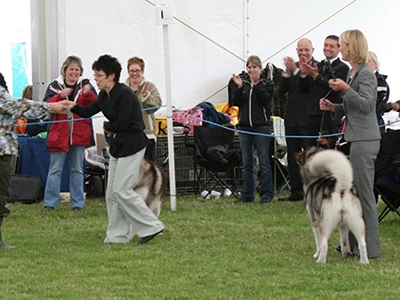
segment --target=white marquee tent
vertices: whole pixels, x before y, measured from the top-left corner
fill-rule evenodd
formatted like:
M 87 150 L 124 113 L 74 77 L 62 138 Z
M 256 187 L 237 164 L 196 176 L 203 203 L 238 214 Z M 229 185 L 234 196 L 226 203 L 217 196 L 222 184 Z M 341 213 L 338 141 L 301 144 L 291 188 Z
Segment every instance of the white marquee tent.
M 274 1 L 252 0 L 168 0 L 173 9 L 174 24 L 169 26 L 172 104 L 181 109 L 190 108 L 203 101 L 215 103 L 227 102 L 227 84 L 233 72 L 238 74 L 244 67 L 244 62 L 248 55 L 255 54 L 279 67 L 283 67 L 283 56 L 295 56 L 296 41 L 303 36 L 312 40 L 315 48 L 314 57 L 318 60 L 323 58 L 322 47 L 324 39 L 329 34 L 340 35 L 344 30 L 357 28 L 363 31 L 368 38 L 370 49 L 377 54 L 381 63 L 381 72 L 389 76 L 388 81 L 391 88 L 391 102 L 400 99 L 400 75 L 397 71 L 400 64 L 397 59 L 400 43 L 397 35 L 400 29 L 400 2 L 393 0 L 341 0 L 329 1 L 305 0 L 301 1 L 287 0 Z M 157 85 L 164 99 L 166 99 L 166 90 L 162 27 L 156 25 L 156 0 L 15 0 L 0 2 L 2 16 L 0 23 L 6 38 L 0 41 L 0 71 L 9 79 L 10 61 L 4 53 L 9 41 L 26 42 L 32 46 L 32 55 L 28 54 L 27 71 L 33 83 L 35 96 L 41 100 L 45 88 L 52 78 L 58 75 L 60 65 L 67 55 L 75 54 L 82 58 L 85 66 L 84 77 L 93 78 L 90 65 L 100 55 L 107 53 L 119 58 L 124 68 L 121 80 L 127 79 L 126 62 L 129 57 L 140 56 L 146 61 L 146 77 Z M 32 39 L 26 27 L 28 20 L 31 15 Z
M 390 76 L 388 80 L 392 90 L 391 101 L 400 99 L 400 88 L 396 85 L 400 80 L 398 72 L 397 53 L 400 43 L 396 36 L 400 29 L 400 2 L 393 0 L 347 0 L 325 1 L 308 0 L 300 1 L 289 0 L 273 1 L 251 0 L 171 0 L 175 22 L 170 27 L 170 39 L 173 104 L 181 108 L 189 108 L 205 100 L 215 103 L 227 101 L 227 92 L 224 88 L 233 72 L 240 72 L 244 66 L 243 62 L 249 54 L 255 54 L 279 67 L 283 67 L 283 56 L 295 56 L 295 41 L 303 35 L 313 41 L 316 59 L 323 59 L 322 46 L 324 38 L 331 33 L 339 35 L 343 30 L 357 28 L 366 34 L 372 51 L 376 52 L 381 62 L 381 72 Z M 124 67 L 128 58 L 135 55 L 142 57 L 146 62 L 146 77 L 157 84 L 163 96 L 165 93 L 165 82 L 162 28 L 156 25 L 154 0 L 67 0 L 16 0 L 0 2 L 2 16 L 0 23 L 5 33 L 0 45 L 0 62 L 3 75 L 10 73 L 10 58 L 3 54 L 7 47 L 7 39 L 31 41 L 26 25 L 29 24 L 29 3 L 33 7 L 43 5 L 41 17 L 46 21 L 46 32 L 40 35 L 41 40 L 46 39 L 46 47 L 41 47 L 41 52 L 47 51 L 41 66 L 45 64 L 52 73 L 47 72 L 49 79 L 39 77 L 36 81 L 49 81 L 57 75 L 61 63 L 67 55 L 75 54 L 83 58 L 85 66 L 85 76 L 92 78 L 91 64 L 100 54 L 109 53 L 119 58 Z M 125 68 L 121 79 L 128 77 Z M 28 52 L 28 72 L 31 59 Z M 35 39 L 31 47 L 35 50 Z M 9 14 L 8 10 L 18 10 Z M 39 60 L 34 58 L 34 66 Z

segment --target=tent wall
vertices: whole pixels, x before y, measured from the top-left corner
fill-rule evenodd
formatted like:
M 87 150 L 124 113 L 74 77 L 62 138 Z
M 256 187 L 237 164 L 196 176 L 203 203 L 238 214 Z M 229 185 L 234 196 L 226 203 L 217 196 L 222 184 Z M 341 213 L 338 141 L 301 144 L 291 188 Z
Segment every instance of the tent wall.
M 197 30 L 222 47 L 216 45 L 177 21 L 170 29 L 173 99 L 175 107 L 188 108 L 207 99 L 215 103 L 228 101 L 226 89 L 209 99 L 207 98 L 225 86 L 233 73 L 242 71 L 245 52 L 256 54 L 282 68 L 284 56 L 296 56 L 295 43 L 276 55 L 271 56 L 312 28 L 317 27 L 305 36 L 314 42 L 316 60 L 323 58 L 322 48 L 323 40 L 329 34 L 339 34 L 346 29 L 358 28 L 366 34 L 370 43 L 370 49 L 376 52 L 381 60 L 382 72 L 390 75 L 389 82 L 398 75 L 391 67 L 397 40 L 392 38 L 393 32 L 400 27 L 396 12 L 400 11 L 400 4 L 396 1 L 381 1 L 367 0 L 351 1 L 347 0 L 327 1 L 306 0 L 301 2 L 285 0 L 280 1 L 244 0 L 217 1 L 210 0 L 194 1 L 176 0 L 172 2 L 175 16 L 191 27 Z M 119 58 L 124 68 L 122 77 L 124 81 L 127 76 L 125 64 L 128 58 L 135 55 L 142 57 L 146 62 L 146 77 L 157 85 L 163 96 L 165 92 L 162 47 L 162 28 L 155 25 L 155 8 L 146 0 L 122 0 L 118 1 L 96 0 L 70 0 L 65 2 L 66 54 L 75 54 L 82 57 L 86 66 L 85 75 L 91 77 L 90 65 L 100 54 L 109 53 Z M 354 3 L 319 26 L 316 26 L 350 3 Z M 399 97 L 399 93 L 393 82 L 392 97 Z M 247 26 L 248 34 L 244 34 Z M 220 47 L 228 49 L 232 54 Z
M 397 51 L 400 42 L 396 37 L 400 27 L 400 20 L 397 15 L 400 10 L 400 2 L 392 0 L 379 1 L 371 0 L 348 0 L 326 1 L 306 0 L 302 1 L 222 0 L 215 1 L 207 0 L 172 0 L 175 16 L 217 43 L 220 47 L 178 22 L 170 27 L 173 98 L 175 106 L 187 108 L 207 99 L 212 102 L 227 102 L 227 91 L 223 89 L 233 72 L 241 72 L 244 60 L 248 54 L 257 54 L 264 60 L 268 59 L 277 66 L 282 67 L 282 60 L 285 55 L 296 56 L 294 41 L 314 27 L 306 36 L 313 41 L 315 48 L 315 59 L 323 58 L 322 49 L 323 39 L 330 34 L 339 34 L 345 29 L 360 28 L 367 36 L 371 50 L 377 53 L 381 63 L 381 72 L 390 76 L 388 80 L 391 87 L 391 101 L 398 100 L 400 96 L 400 87 L 396 86 L 400 76 L 397 71 Z M 155 25 L 155 7 L 146 0 L 121 0 L 117 1 L 91 0 L 80 1 L 76 0 L 16 0 L 0 2 L 0 7 L 4 14 L 0 21 L 2 28 L 7 28 L 0 44 L 1 53 L 0 60 L 2 73 L 8 78 L 12 78 L 10 43 L 25 42 L 30 46 L 30 33 L 24 34 L 26 30 L 30 31 L 29 2 L 38 4 L 46 2 L 47 6 L 40 20 L 46 22 L 46 31 L 38 38 L 35 34 L 33 42 L 45 42 L 44 50 L 33 49 L 33 55 L 42 55 L 41 61 L 34 59 L 33 75 L 41 66 L 46 75 L 39 79 L 45 85 L 56 76 L 60 65 L 67 55 L 76 54 L 83 58 L 85 66 L 85 76 L 92 78 L 91 64 L 100 54 L 109 53 L 118 57 L 124 66 L 129 57 L 136 55 L 143 57 L 146 62 L 146 77 L 156 83 L 163 96 L 165 92 L 162 47 L 162 28 Z M 28 69 L 31 63 L 31 52 L 27 51 Z M 121 78 L 127 78 L 126 68 Z M 222 89 L 222 91 L 210 98 L 208 97 Z M 276 54 L 275 53 L 288 45 L 286 49 Z M 349 6 L 335 15 L 342 7 Z M 29 70 L 28 81 L 31 81 Z M 333 15 L 331 19 L 321 23 Z M 230 54 L 221 47 L 228 49 Z M 37 8 L 32 4 L 32 10 Z M 23 12 L 28 11 L 28 17 Z

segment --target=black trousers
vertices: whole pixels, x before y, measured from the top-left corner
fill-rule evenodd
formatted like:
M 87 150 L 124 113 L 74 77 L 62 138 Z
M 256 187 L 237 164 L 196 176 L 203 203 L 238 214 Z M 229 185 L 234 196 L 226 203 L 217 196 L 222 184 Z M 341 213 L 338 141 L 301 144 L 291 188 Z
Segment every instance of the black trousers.
M 2 155 L 4 156 L 0 156 L 0 217 L 6 217 L 10 214 L 10 210 L 9 209 L 6 205 L 6 203 L 9 199 L 10 195 L 10 183 L 12 172 L 12 159 L 11 155 Z
M 288 153 L 288 164 L 290 183 L 291 189 L 291 193 L 303 193 L 303 185 L 299 170 L 299 167 L 294 157 L 294 154 L 303 150 L 307 149 L 307 140 L 303 138 L 286 138 L 287 147 Z M 285 127 L 285 135 L 288 136 L 294 135 L 299 136 L 307 136 L 307 126 L 299 126 L 297 127 Z
M 325 112 L 324 117 L 316 115 L 308 115 L 307 131 L 307 135 L 310 136 L 314 136 L 318 137 L 321 130 L 322 130 L 322 135 L 328 134 L 335 133 L 339 131 L 335 124 L 332 120 L 331 116 L 329 112 Z M 317 146 L 318 146 L 318 138 L 311 138 L 307 140 L 308 146 L 308 147 Z M 322 128 L 321 126 L 322 120 L 323 121 Z

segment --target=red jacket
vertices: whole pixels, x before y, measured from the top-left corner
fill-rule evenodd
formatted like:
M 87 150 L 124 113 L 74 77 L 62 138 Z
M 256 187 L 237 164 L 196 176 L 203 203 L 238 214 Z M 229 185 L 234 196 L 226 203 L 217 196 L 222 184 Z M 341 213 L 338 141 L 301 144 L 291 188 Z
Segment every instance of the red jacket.
M 50 125 L 47 138 L 48 148 L 50 152 L 69 152 L 69 145 L 89 146 L 93 144 L 93 128 L 91 119 L 87 119 L 71 122 L 57 122 Z M 90 84 L 88 79 L 82 79 L 77 83 L 72 94 L 68 96 L 68 100 L 73 101 L 82 106 L 88 106 L 97 98 L 96 93 L 93 87 L 89 94 L 85 97 L 82 92 L 83 85 Z M 65 85 L 63 78 L 61 76 L 50 84 L 46 92 L 44 101 L 49 103 L 62 101 L 60 94 Z M 71 119 L 83 119 L 76 114 L 70 113 L 69 115 L 61 114 L 53 114 L 51 118 L 52 121 L 57 121 Z

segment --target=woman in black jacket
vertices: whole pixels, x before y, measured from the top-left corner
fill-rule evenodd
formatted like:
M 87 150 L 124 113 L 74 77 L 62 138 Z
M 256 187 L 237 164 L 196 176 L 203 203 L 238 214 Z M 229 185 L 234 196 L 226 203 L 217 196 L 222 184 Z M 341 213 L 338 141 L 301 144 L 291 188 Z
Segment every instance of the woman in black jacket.
M 236 86 L 233 92 L 233 104 L 239 107 L 239 119 L 238 128 L 249 133 L 239 133 L 242 155 L 244 179 L 243 190 L 238 202 L 254 202 L 254 169 L 253 165 L 254 159 L 253 154 L 255 146 L 258 155 L 261 174 L 260 181 L 260 191 L 261 203 L 266 203 L 271 202 L 274 196 L 272 181 L 272 174 L 269 154 L 271 127 L 271 121 L 270 117 L 271 111 L 271 102 L 274 90 L 273 81 L 259 77 L 262 69 L 262 62 L 258 56 L 250 56 L 246 64 L 249 80 L 243 79 L 238 75 L 233 74 L 233 80 Z
M 109 221 L 105 243 L 129 243 L 129 233 L 131 223 L 135 233 L 140 237 L 140 244 L 146 243 L 163 231 L 164 225 L 146 205 L 144 201 L 134 189 L 138 183 L 140 166 L 147 146 L 149 142 L 144 132 L 145 127 L 142 117 L 141 107 L 138 99 L 134 92 L 126 85 L 119 82 L 121 66 L 117 59 L 109 55 L 104 55 L 92 64 L 95 80 L 100 91 L 98 98 L 91 105 L 83 107 L 72 102 L 65 101 L 74 113 L 82 117 L 90 117 L 101 111 L 108 120 L 104 125 L 104 130 L 110 144 L 110 158 L 108 182 L 106 197 L 108 217 Z

